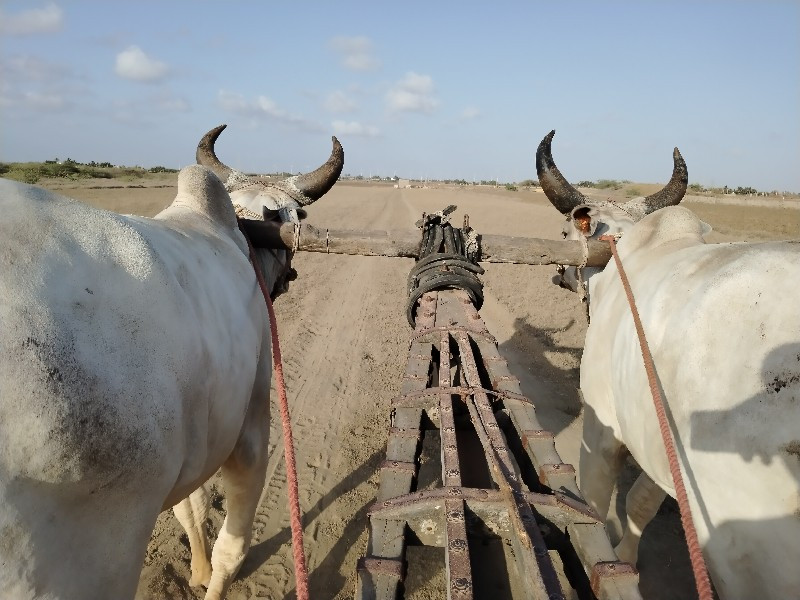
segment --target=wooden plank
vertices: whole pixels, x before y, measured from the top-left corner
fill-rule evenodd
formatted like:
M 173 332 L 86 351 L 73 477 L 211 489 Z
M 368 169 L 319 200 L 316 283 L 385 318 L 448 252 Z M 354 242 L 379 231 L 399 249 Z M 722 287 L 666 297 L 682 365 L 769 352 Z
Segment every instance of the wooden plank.
M 600 523 L 574 523 L 567 526 L 567 531 L 573 546 L 592 584 L 593 591 L 599 600 L 641 600 L 641 595 L 638 588 L 638 574 L 635 569 L 628 564 L 620 562 L 607 536 L 604 525 Z
M 399 591 L 399 585 L 403 577 L 403 564 L 401 560 L 387 559 L 363 558 L 358 561 L 357 570 L 358 578 L 356 590 L 356 600 L 390 600 L 396 598 Z
M 356 595 L 361 600 L 394 600 L 399 593 L 402 576 L 401 567 L 404 561 L 406 522 L 402 520 L 370 517 L 367 556 L 364 560 L 364 568 L 359 568 Z M 418 468 L 417 457 L 422 408 L 396 407 L 392 415 L 392 428 L 389 435 L 386 458 L 380 471 L 380 482 L 377 498 L 378 502 L 410 493 Z M 426 389 L 429 385 L 429 377 L 433 347 L 431 343 L 419 341 L 411 344 L 401 390 L 405 393 Z M 433 324 L 433 311 L 423 310 L 416 327 L 430 328 Z M 437 292 L 429 292 L 419 299 L 420 305 L 435 306 Z

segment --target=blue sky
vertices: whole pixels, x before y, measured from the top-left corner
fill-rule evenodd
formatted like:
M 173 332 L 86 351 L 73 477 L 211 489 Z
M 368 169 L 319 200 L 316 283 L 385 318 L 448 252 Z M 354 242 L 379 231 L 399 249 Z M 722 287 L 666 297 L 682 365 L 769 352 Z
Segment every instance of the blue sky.
M 800 191 L 800 1 L 589 2 L 341 2 L 25 1 L 4 0 L 0 6 L 0 159 L 4 161 L 42 160 L 55 157 L 133 165 L 178 167 L 193 162 L 196 144 L 208 128 L 228 123 L 216 147 L 222 161 L 248 172 L 284 170 L 306 171 L 327 159 L 332 134 L 345 146 L 345 173 L 515 181 L 536 177 L 534 155 L 540 139 L 553 128 L 557 133 L 552 147 L 557 164 L 570 180 L 622 179 L 663 183 L 670 177 L 672 148 L 678 146 L 687 161 L 691 183 Z

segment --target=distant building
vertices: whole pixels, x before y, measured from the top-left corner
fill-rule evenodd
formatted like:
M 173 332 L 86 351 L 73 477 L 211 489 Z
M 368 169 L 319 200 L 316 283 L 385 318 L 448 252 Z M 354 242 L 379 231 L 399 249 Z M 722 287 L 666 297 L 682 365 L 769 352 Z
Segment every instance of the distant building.
M 411 182 L 407 179 L 398 178 L 396 183 L 394 187 L 397 188 L 407 188 L 411 187 L 410 183 Z

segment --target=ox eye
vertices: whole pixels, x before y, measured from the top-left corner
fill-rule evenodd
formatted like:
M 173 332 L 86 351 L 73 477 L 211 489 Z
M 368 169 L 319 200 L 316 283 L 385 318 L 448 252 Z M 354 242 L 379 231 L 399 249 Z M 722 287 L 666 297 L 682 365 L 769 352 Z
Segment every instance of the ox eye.
M 568 235 L 566 231 L 562 231 L 562 236 L 565 240 L 568 236 Z

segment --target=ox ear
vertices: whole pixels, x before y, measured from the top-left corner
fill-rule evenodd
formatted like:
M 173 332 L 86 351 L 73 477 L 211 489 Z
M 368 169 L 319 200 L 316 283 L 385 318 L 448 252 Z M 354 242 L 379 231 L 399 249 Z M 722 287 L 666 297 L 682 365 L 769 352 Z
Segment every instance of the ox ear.
M 268 207 L 263 207 L 262 212 L 264 222 L 265 221 L 275 221 L 279 222 L 284 220 L 281 216 L 281 211 L 267 208 Z M 299 220 L 303 220 L 307 218 L 307 211 L 302 208 L 296 208 L 295 211 Z
M 270 209 L 266 207 L 262 207 L 262 214 L 264 222 L 276 221 L 274 222 L 280 221 L 280 214 L 278 210 Z
M 570 221 L 575 229 L 587 237 L 593 236 L 598 226 L 598 220 L 594 216 L 595 212 L 591 206 L 585 204 L 581 204 L 572 210 L 570 214 Z

